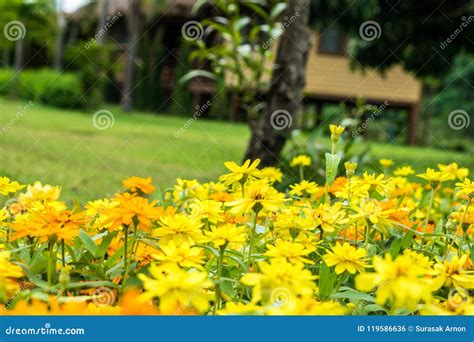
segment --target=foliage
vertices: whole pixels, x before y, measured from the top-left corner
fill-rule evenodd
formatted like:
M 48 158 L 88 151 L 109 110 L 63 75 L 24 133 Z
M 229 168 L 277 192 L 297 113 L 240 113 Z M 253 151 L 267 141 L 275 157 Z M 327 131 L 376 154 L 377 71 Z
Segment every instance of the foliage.
M 191 55 L 192 60 L 205 61 L 210 64 L 212 73 L 217 79 L 224 80 L 228 90 L 241 96 L 242 105 L 250 120 L 257 119 L 262 110 L 263 103 L 260 98 L 262 93 L 267 90 L 269 81 L 269 74 L 271 70 L 272 48 L 275 41 L 282 31 L 282 25 L 277 21 L 283 11 L 286 7 L 283 2 L 270 2 L 266 3 L 250 2 L 243 3 L 233 0 L 219 0 L 214 3 L 220 13 L 213 17 L 204 19 L 202 23 L 205 35 L 203 39 L 195 40 L 196 49 Z M 188 79 L 192 76 L 209 76 L 208 73 L 201 73 L 192 70 L 184 79 Z
M 384 70 L 402 61 L 405 69 L 414 72 L 419 78 L 430 77 L 441 77 L 449 71 L 456 56 L 461 52 L 474 52 L 474 46 L 468 38 L 473 36 L 474 26 L 472 22 L 473 1 L 455 0 L 440 4 L 435 0 L 393 2 L 382 0 L 372 0 L 354 1 L 340 0 L 332 1 L 316 0 L 311 2 L 311 11 L 313 24 L 320 30 L 324 30 L 328 27 L 338 27 L 348 34 L 351 39 L 350 47 L 350 54 L 355 66 L 359 65 L 375 67 L 380 70 Z M 362 33 L 366 27 L 365 40 Z
M 0 300 L 4 305 L 1 314 L 79 314 L 89 313 L 133 315 L 165 314 L 262 315 L 365 315 L 372 314 L 395 315 L 472 315 L 474 311 L 470 290 L 474 288 L 470 250 L 474 231 L 474 184 L 469 178 L 469 170 L 456 164 L 442 165 L 415 176 L 410 165 L 394 165 L 390 159 L 380 160 L 385 173 L 373 174 L 358 169 L 357 163 L 344 163 L 345 174 L 336 172 L 340 159 L 339 140 L 345 129 L 341 126 L 330 125 L 331 151 L 326 153 L 325 182 L 318 185 L 303 178 L 281 192 L 274 187 L 281 180 L 281 171 L 274 168 L 259 169 L 259 160 L 245 162 L 242 166 L 228 160 L 225 164 L 228 171 L 213 182 L 206 183 L 178 178 L 172 187 L 164 190 L 155 188 L 151 178 L 130 177 L 122 181 L 123 188 L 110 197 L 88 202 L 84 207 L 76 203 L 71 206 L 60 200 L 60 188 L 35 182 L 27 187 L 7 177 L 0 177 L 0 194 L 6 203 L 0 211 Z M 306 168 L 310 157 L 302 155 L 292 160 L 291 167 Z
M 74 73 L 60 72 L 44 68 L 37 70 L 25 70 L 19 75 L 18 86 L 18 94 L 21 99 L 37 101 L 52 106 L 69 108 L 82 106 L 81 100 L 83 95 L 82 86 L 79 78 Z M 5 94 L 12 88 L 14 71 L 7 69 L 3 69 L 0 73 L 0 93 Z
M 96 41 L 88 42 L 79 41 L 74 45 L 67 48 L 64 58 L 67 70 L 76 73 L 80 78 L 84 92 L 84 97 L 81 105 L 88 108 L 97 108 L 104 100 L 104 96 L 106 88 L 109 84 L 109 80 L 114 72 L 114 68 L 110 69 L 110 63 L 114 50 L 112 44 L 105 44 L 99 45 Z

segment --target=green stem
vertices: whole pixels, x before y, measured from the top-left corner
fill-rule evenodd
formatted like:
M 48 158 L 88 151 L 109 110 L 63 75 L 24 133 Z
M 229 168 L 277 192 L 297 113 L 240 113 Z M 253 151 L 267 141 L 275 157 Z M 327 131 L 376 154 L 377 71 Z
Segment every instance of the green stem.
M 61 249 L 62 263 L 63 268 L 65 265 L 65 243 L 63 238 L 61 241 Z
M 122 282 L 122 289 L 125 283 L 127 273 L 128 263 L 128 225 L 126 225 L 122 228 L 124 228 L 124 248 L 123 263 Z
M 369 223 L 367 223 L 367 225 L 365 227 L 365 239 L 364 244 L 365 242 L 365 248 L 368 253 L 368 246 L 370 230 Z
M 468 202 L 466 206 L 466 208 L 463 213 L 463 215 L 456 230 L 450 243 L 447 247 L 445 252 L 445 256 L 447 256 L 450 250 L 454 244 L 454 242 L 461 228 L 468 211 L 470 202 Z M 464 240 L 464 235 L 463 238 Z
M 56 256 L 54 252 L 54 246 L 55 242 L 53 241 L 49 241 L 48 246 L 48 250 L 47 279 L 49 287 L 53 286 L 54 280 L 54 276 L 56 264 Z
M 217 283 L 215 297 L 215 303 L 213 311 L 214 316 L 216 314 L 216 310 L 221 308 L 222 295 L 222 291 L 220 283 L 221 277 L 222 275 L 223 261 L 226 247 L 228 243 L 226 242 L 225 244 L 220 247 L 220 251 L 218 260 L 217 269 Z
M 247 267 L 250 268 L 252 260 L 252 256 L 254 240 L 255 231 L 257 222 L 258 213 L 257 211 L 254 215 L 252 227 L 250 234 L 249 248 L 248 255 Z
M 300 181 L 302 182 L 304 179 L 304 171 L 303 166 L 300 166 L 299 169 Z
M 421 237 L 420 246 L 420 250 L 422 249 L 424 242 L 426 232 L 429 221 L 430 214 L 433 202 L 435 190 L 435 188 L 433 184 L 431 184 L 431 189 L 429 205 L 427 211 L 425 220 L 424 225 L 423 232 L 423 236 Z

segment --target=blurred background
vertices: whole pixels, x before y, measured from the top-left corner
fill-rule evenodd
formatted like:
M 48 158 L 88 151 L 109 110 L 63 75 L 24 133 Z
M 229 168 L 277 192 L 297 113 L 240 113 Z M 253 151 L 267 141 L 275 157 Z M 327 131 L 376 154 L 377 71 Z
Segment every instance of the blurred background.
M 473 1 L 324 1 L 294 0 L 283 1 L 103 0 L 0 0 L 0 174 L 25 183 L 41 182 L 62 185 L 64 195 L 84 201 L 116 193 L 122 179 L 133 175 L 150 176 L 163 188 L 171 186 L 176 178 L 212 180 L 224 171 L 223 162 L 229 160 L 239 162 L 246 158 L 262 158 L 263 164 L 279 166 L 285 175 L 283 184 L 298 178 L 287 162 L 298 153 L 312 156 L 312 178 L 317 181 L 323 178 L 324 154 L 330 146 L 328 124 L 342 124 L 347 128 L 341 146 L 344 160 L 359 161 L 359 170 L 387 171 L 378 161 L 383 158 L 395 161 L 391 169 L 408 165 L 419 171 L 442 164 L 456 163 L 471 170 L 474 165 L 474 125 L 471 121 L 474 110 L 474 5 Z

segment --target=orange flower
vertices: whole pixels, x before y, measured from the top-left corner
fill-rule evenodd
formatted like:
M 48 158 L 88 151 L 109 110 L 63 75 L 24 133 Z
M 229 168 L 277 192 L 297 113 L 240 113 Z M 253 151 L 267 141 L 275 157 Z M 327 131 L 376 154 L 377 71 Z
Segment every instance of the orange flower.
M 143 178 L 142 178 L 134 176 L 131 177 L 126 179 L 122 181 L 124 187 L 128 189 L 133 192 L 141 192 L 144 194 L 149 194 L 155 190 L 157 188 L 151 184 L 152 180 L 152 178 L 151 177 Z

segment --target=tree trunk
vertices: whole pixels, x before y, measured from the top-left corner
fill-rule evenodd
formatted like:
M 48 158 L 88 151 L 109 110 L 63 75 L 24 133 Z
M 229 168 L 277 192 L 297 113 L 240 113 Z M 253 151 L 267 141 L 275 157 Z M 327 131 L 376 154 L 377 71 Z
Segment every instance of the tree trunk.
M 127 18 L 128 41 L 127 43 L 125 67 L 125 75 L 124 79 L 121 104 L 124 111 L 127 112 L 131 111 L 132 107 L 132 90 L 135 71 L 135 60 L 137 56 L 137 52 L 139 35 L 139 7 L 138 0 L 129 0 L 130 3 L 129 8 L 129 14 Z
M 62 12 L 61 8 L 62 8 L 60 0 L 57 0 L 56 4 L 57 18 L 57 30 L 56 37 L 55 50 L 53 66 L 54 69 L 60 71 L 62 63 L 62 59 L 64 52 L 64 38 L 65 18 Z
M 269 92 L 267 109 L 262 118 L 258 122 L 253 121 L 249 122 L 252 134 L 244 159 L 261 159 L 261 166 L 277 165 L 280 153 L 296 121 L 295 117 L 301 109 L 302 92 L 305 84 L 305 73 L 308 56 L 311 46 L 311 32 L 307 25 L 309 20 L 309 10 L 310 0 L 289 0 L 285 17 L 297 19 L 288 26 L 281 36 L 278 49 Z
M 101 0 L 100 5 L 99 3 L 100 9 L 99 20 L 98 25 L 96 31 L 96 35 L 98 36 L 98 40 L 97 41 L 99 45 L 103 45 L 105 41 L 107 29 L 106 31 L 105 28 L 107 21 L 108 11 L 109 13 L 108 6 L 108 0 Z
M 434 93 L 434 87 L 427 84 L 423 84 L 422 91 L 422 99 L 427 99 L 429 103 L 423 110 L 423 122 L 422 141 L 423 146 L 429 146 L 430 144 L 431 120 L 433 112 L 433 103 L 432 101 Z
M 12 82 L 11 94 L 9 95 L 13 98 L 16 98 L 18 96 L 19 86 L 19 80 L 20 74 L 23 68 L 23 56 L 24 40 L 20 39 L 15 42 L 14 66 L 14 74 Z

